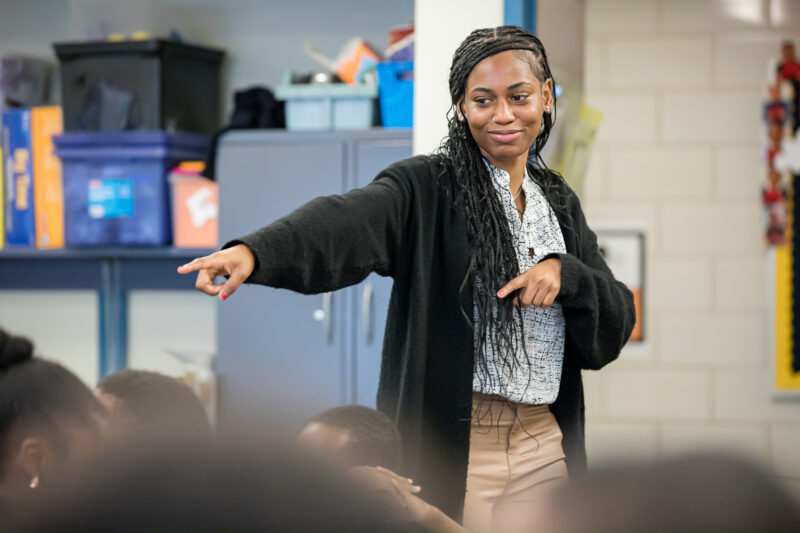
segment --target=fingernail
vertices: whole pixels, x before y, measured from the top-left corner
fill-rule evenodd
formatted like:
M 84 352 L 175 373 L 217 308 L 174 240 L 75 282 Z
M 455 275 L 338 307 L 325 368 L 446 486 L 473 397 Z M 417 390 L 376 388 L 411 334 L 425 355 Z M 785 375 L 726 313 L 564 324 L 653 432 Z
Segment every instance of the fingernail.
M 227 293 L 223 292 L 221 292 L 220 294 L 220 298 L 223 302 L 224 301 L 230 296 Z
M 504 296 L 504 291 L 500 290 L 502 291 L 500 291 L 497 293 L 500 297 Z

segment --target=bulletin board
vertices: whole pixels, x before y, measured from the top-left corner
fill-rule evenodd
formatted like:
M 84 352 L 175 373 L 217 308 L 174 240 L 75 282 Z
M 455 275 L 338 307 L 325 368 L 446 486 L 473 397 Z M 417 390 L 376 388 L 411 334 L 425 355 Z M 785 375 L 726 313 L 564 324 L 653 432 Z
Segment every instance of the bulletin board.
M 769 327 L 767 336 L 771 387 L 776 396 L 800 397 L 800 293 L 798 289 L 800 277 L 800 171 L 800 63 L 794 41 L 789 40 L 782 42 L 779 52 L 771 62 L 767 87 L 768 99 L 764 102 L 762 113 L 763 125 L 762 144 L 764 176 L 760 193 L 763 208 L 764 242 L 766 248 L 767 284 Z
M 790 200 L 789 209 L 791 220 L 786 243 L 768 250 L 767 258 L 768 278 L 773 281 L 774 291 L 773 298 L 769 305 L 772 318 L 771 322 L 772 335 L 768 335 L 772 343 L 770 350 L 770 380 L 775 396 L 800 398 L 800 354 L 796 348 L 798 344 L 798 304 L 797 300 L 800 296 L 795 289 L 793 281 L 800 263 L 797 252 L 800 248 L 797 242 L 797 223 L 798 217 L 794 216 L 796 203 Z M 797 182 L 790 195 L 791 200 L 796 195 Z

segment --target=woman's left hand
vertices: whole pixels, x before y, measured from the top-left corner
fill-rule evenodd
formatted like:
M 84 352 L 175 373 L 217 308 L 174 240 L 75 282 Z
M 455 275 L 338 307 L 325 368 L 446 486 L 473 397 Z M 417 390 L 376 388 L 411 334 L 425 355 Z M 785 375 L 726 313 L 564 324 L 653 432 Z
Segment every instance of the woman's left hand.
M 561 259 L 554 257 L 540 262 L 517 277 L 508 282 L 496 295 L 500 298 L 504 298 L 519 289 L 514 298 L 515 305 L 526 307 L 532 305 L 546 309 L 552 305 L 559 293 L 561 286 Z

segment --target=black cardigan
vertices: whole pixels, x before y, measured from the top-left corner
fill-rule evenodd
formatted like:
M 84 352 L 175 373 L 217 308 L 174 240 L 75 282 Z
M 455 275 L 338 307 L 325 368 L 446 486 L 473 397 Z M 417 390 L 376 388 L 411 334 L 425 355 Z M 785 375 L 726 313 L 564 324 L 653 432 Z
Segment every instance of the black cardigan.
M 436 156 L 418 156 L 390 165 L 367 186 L 344 194 L 317 198 L 270 225 L 225 246 L 244 242 L 256 255 L 256 267 L 248 282 L 310 294 L 332 291 L 361 282 L 371 272 L 394 278 L 384 340 L 377 407 L 397 423 L 403 441 L 405 473 L 423 487 L 425 498 L 459 521 L 462 512 L 468 462 L 474 351 L 472 326 L 463 315 L 472 316 L 472 285 L 461 286 L 468 269 L 469 253 L 465 213 L 454 204 L 456 186 L 452 174 L 442 171 Z M 562 228 L 567 254 L 560 254 L 562 280 L 558 301 L 562 304 L 566 322 L 565 352 L 559 395 L 551 407 L 563 433 L 563 447 L 571 477 L 586 471 L 584 435 L 584 404 L 580 370 L 600 368 L 616 358 L 632 332 L 635 316 L 632 293 L 613 276 L 598 251 L 595 234 L 588 228 L 577 197 L 560 177 L 531 170 L 532 175 L 551 180 L 566 199 L 565 206 L 552 205 Z

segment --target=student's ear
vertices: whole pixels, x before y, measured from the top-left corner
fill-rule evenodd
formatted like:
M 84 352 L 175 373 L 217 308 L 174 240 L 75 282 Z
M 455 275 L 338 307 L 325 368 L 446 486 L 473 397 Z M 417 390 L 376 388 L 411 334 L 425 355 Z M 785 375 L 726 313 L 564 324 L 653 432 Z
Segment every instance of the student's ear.
M 466 116 L 463 110 L 463 104 L 464 100 L 462 99 L 457 103 L 456 108 L 456 112 L 457 118 L 459 122 L 463 122 L 466 120 Z
M 31 488 L 38 486 L 40 477 L 45 470 L 53 455 L 50 445 L 43 439 L 39 437 L 28 437 L 23 440 L 18 451 L 18 462 L 25 473 L 30 480 Z

